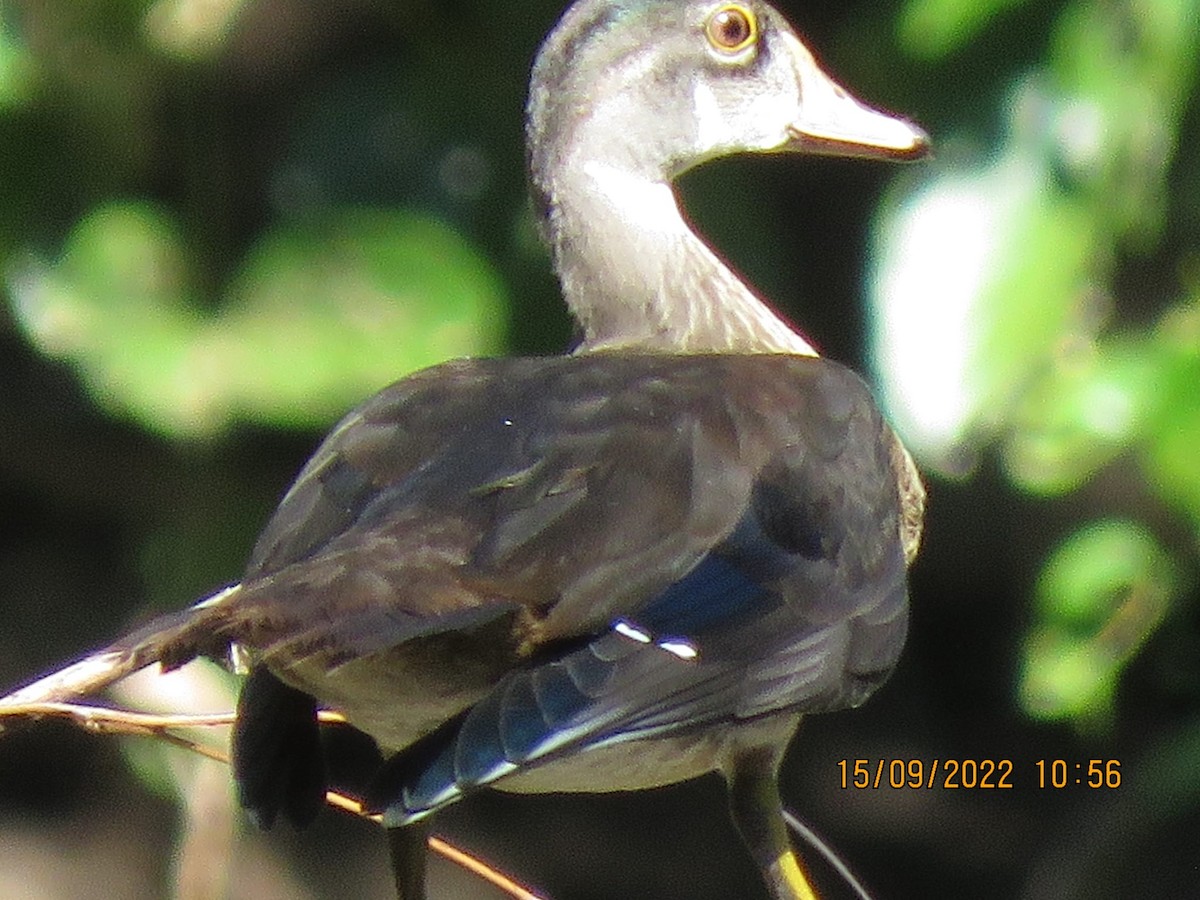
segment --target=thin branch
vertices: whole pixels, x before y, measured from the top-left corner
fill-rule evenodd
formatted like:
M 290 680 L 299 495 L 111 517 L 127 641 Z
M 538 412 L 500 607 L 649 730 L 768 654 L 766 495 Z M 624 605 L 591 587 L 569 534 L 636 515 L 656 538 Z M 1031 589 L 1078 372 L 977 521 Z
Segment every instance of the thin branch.
M 201 715 L 168 715 L 144 713 L 98 705 L 58 702 L 41 702 L 15 703 L 0 703 L 0 725 L 4 719 L 63 718 L 88 731 L 101 734 L 130 735 L 155 738 L 225 764 L 229 763 L 228 753 L 218 748 L 174 733 L 175 729 L 220 727 L 233 725 L 236 717 L 232 712 Z M 437 837 L 429 837 L 429 848 L 452 862 L 465 868 L 517 900 L 545 900 L 486 864 Z M 326 803 L 333 807 L 378 823 L 382 816 L 368 814 L 357 799 L 338 792 L 330 791 L 326 793 Z M 318 715 L 319 721 L 328 724 L 346 723 L 344 716 L 332 711 L 321 711 Z
M 236 717 L 234 713 L 222 713 L 202 715 L 176 715 L 143 713 L 97 705 L 60 702 L 33 702 L 0 706 L 0 718 L 67 718 L 86 730 L 98 733 L 149 736 L 159 736 L 164 730 L 197 727 L 202 728 L 232 725 Z

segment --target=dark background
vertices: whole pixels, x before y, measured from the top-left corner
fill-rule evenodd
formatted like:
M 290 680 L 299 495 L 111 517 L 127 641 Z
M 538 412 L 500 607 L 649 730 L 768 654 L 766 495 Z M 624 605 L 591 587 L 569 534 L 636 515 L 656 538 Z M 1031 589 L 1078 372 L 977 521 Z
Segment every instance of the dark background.
M 354 204 L 418 210 L 450 224 L 498 272 L 509 307 L 497 347 L 515 353 L 557 353 L 571 336 L 545 257 L 530 245 L 523 179 L 521 116 L 529 61 L 560 3 L 247 0 L 219 43 L 188 53 L 169 53 L 147 36 L 150 2 L 9 1 L 0 20 L 35 74 L 0 110 L 0 249 L 8 295 L 0 316 L 0 685 L 14 685 L 119 633 L 129 624 L 235 581 L 257 531 L 322 431 L 241 414 L 203 434 L 181 435 L 100 398 L 75 362 L 32 340 L 18 317 L 17 275 L 31 258 L 53 264 L 72 229 L 96 205 L 131 197 L 170 209 L 184 241 L 199 310 L 217 316 L 226 286 L 259 236 L 274 224 Z M 913 573 L 911 641 L 895 677 L 862 709 L 807 720 L 783 770 L 787 804 L 824 836 L 879 898 L 1171 897 L 1199 890 L 1200 748 L 1194 524 L 1119 459 L 1076 492 L 1049 498 L 1014 489 L 1000 458 L 983 447 L 978 465 L 962 478 L 932 477 L 925 549 Z M 439 820 L 444 833 L 554 898 L 760 896 L 756 874 L 726 819 L 721 785 L 710 779 L 632 797 L 474 797 Z M 39 897 L 145 897 L 171 894 L 178 806 L 129 756 L 128 743 L 46 723 L 0 736 L 0 895 Z M 780 159 L 725 160 L 686 176 L 681 192 L 697 227 L 832 357 L 869 370 L 865 289 L 869 222 L 888 186 L 922 176 L 860 161 Z M 1109 715 L 1037 720 L 1017 701 L 1022 649 L 1036 617 L 1031 600 L 1042 563 L 1067 528 L 1099 506 L 1147 520 L 1179 562 L 1172 609 L 1122 669 Z M 1047 63 L 1059 18 L 1089 3 L 1028 2 L 1002 14 L 980 3 L 989 25 L 955 52 L 934 58 L 905 51 L 896 36 L 900 2 L 782 3 L 828 68 L 862 98 L 913 116 L 935 136 L 952 135 L 984 160 L 1000 140 L 1012 80 Z M 370 826 L 329 811 L 311 833 L 259 835 L 237 823 L 230 897 L 387 896 L 383 841 Z M 1172 166 L 1162 227 L 1147 247 L 1118 253 L 1109 271 L 1123 322 L 1153 321 L 1169 292 L 1193 281 L 1194 163 Z M 842 788 L 839 760 L 1012 760 L 1011 790 Z M 1038 788 L 1036 760 L 1088 761 L 1120 760 L 1119 789 Z M 456 147 L 472 149 L 469 191 L 448 190 L 437 165 Z M 433 896 L 491 896 L 475 883 L 438 866 Z M 827 898 L 851 896 L 824 865 L 813 866 Z M 1195 115 L 1187 106 L 1179 158 L 1191 157 Z

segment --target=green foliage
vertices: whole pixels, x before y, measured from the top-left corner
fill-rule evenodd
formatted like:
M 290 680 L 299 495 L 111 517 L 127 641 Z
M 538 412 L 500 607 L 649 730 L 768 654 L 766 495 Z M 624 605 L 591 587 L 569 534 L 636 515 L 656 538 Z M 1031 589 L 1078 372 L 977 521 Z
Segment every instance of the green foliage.
M 961 49 L 981 32 L 993 18 L 1010 8 L 1020 5 L 1027 0 L 910 0 L 902 6 L 898 22 L 898 30 L 901 44 L 914 54 L 928 58 L 941 57 Z
M 1107 720 L 1119 675 L 1178 602 L 1195 602 L 1196 540 L 1200 538 L 1200 299 L 1192 285 L 1159 276 L 1160 294 L 1149 300 L 1122 274 L 1122 265 L 1137 259 L 1141 271 L 1184 271 L 1197 235 L 1168 234 L 1181 215 L 1179 150 L 1196 145 L 1183 113 L 1196 99 L 1200 4 L 1191 0 L 1073 0 L 1062 7 L 1047 58 L 1034 71 L 1014 72 L 1014 89 L 1000 114 L 1008 133 L 996 151 L 983 159 L 967 151 L 896 200 L 878 225 L 879 261 L 875 279 L 878 354 L 888 396 L 924 461 L 946 473 L 991 446 L 998 452 L 1013 490 L 1045 498 L 1070 498 L 1081 522 L 1042 565 L 1018 692 L 1022 707 L 1034 717 L 1066 719 L 1086 728 Z M 912 52 L 929 58 L 973 51 L 1008 3 L 957 3 L 911 0 L 901 18 L 901 35 Z M 1093 488 L 1100 477 L 1124 481 L 1123 501 L 1138 495 L 1145 521 L 1110 520 L 1107 497 Z M 886 331 L 898 322 L 947 342 L 940 356 L 927 342 L 907 352 Z M 1172 543 L 1153 522 L 1156 503 L 1180 516 L 1193 541 Z M 938 282 L 909 275 L 922 270 L 957 273 Z M 1123 307 L 1136 300 L 1150 313 L 1127 315 Z
M 503 289 L 485 260 L 446 225 L 416 213 L 361 209 L 327 210 L 318 222 L 282 223 L 266 231 L 249 251 L 230 284 L 227 299 L 211 312 L 200 303 L 183 237 L 168 211 L 150 204 L 123 202 L 97 208 L 75 226 L 55 264 L 26 272 L 16 293 L 18 319 L 29 337 L 46 352 L 75 362 L 97 402 L 154 430 L 181 436 L 211 435 L 238 418 L 279 425 L 315 428 L 401 374 L 454 356 L 492 352 L 502 320 Z
M 1178 584 L 1174 565 L 1153 536 L 1144 527 L 1128 521 L 1112 520 L 1090 524 L 1070 537 L 1047 560 L 1036 590 L 1035 622 L 1026 641 L 1020 686 L 1022 706 L 1034 716 L 1048 718 L 1071 717 L 1085 725 L 1109 717 L 1118 673 L 1161 622 Z
M 32 74 L 33 64 L 26 49 L 19 39 L 11 23 L 0 7 L 0 110 L 20 105 L 27 100 L 32 89 Z
M 1006 437 L 1004 460 L 1013 482 L 1032 493 L 1054 495 L 1076 490 L 1120 453 L 1127 450 L 1147 426 L 1147 419 L 1158 399 L 1158 373 L 1149 348 L 1117 339 L 1096 345 L 1085 345 L 1065 353 L 1061 363 L 1035 382 L 1018 398 L 1013 413 L 1014 427 Z
M 1196 529 L 1200 532 L 1200 468 L 1197 464 L 1200 439 L 1200 299 L 1194 295 L 1190 301 L 1170 311 L 1157 331 L 1155 347 L 1160 368 L 1159 390 L 1152 405 L 1155 414 L 1147 423 L 1144 444 L 1144 459 L 1151 486 L 1165 500 L 1190 517 Z

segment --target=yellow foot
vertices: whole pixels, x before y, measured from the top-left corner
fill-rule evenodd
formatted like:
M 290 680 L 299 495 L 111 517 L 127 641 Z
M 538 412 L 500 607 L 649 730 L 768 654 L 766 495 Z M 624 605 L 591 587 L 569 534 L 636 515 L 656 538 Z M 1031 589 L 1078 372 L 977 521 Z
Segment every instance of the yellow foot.
M 795 853 L 789 850 L 772 863 L 768 871 L 769 885 L 776 900 L 820 900 L 809 881 Z

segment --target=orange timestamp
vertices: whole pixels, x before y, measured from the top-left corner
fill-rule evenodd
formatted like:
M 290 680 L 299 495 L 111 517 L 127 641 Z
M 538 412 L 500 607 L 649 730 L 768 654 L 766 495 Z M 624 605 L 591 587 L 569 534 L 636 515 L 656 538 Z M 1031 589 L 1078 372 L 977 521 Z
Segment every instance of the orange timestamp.
M 1013 789 L 1014 763 L 1009 759 L 935 759 L 928 761 L 916 759 L 877 760 L 857 759 L 843 759 L 838 761 L 841 788 L 871 789 L 886 788 L 934 789 Z
M 1038 774 L 1038 787 L 1060 789 L 1073 785 L 1097 789 L 1107 788 L 1112 789 L 1120 787 L 1122 778 L 1120 761 L 1113 759 L 1091 759 L 1084 761 L 1070 761 L 1063 759 L 1042 759 L 1035 762 Z
M 1016 767 L 1012 759 L 877 759 L 860 759 L 840 759 L 837 764 L 841 789 L 926 789 L 1005 790 L 1014 788 Z M 1062 759 L 1042 759 L 1034 762 L 1038 788 L 1062 789 L 1071 786 L 1114 789 L 1121 786 L 1121 762 L 1114 759 L 1095 759 L 1073 762 Z

